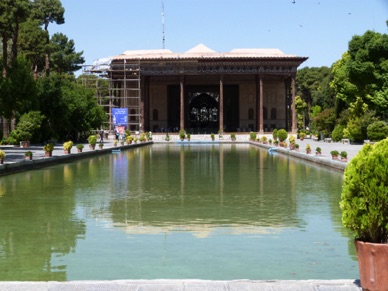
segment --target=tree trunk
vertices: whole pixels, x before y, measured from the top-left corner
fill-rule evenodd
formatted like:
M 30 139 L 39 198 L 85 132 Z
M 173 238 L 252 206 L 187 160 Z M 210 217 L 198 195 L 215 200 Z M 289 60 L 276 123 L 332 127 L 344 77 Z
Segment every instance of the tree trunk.
M 48 29 L 48 24 L 49 24 L 46 20 L 45 26 L 45 30 L 47 34 L 46 42 L 46 46 L 45 63 L 45 71 L 47 76 L 50 75 L 50 65 L 49 61 L 50 55 L 50 39 Z
M 19 25 L 18 18 L 15 24 L 15 28 L 12 41 L 12 62 L 16 60 L 17 59 L 18 51 L 18 41 L 19 29 Z
M 8 67 L 8 54 L 7 47 L 8 39 L 4 32 L 2 35 L 2 36 L 3 56 L 2 54 L 3 60 L 3 77 L 5 78 L 7 77 Z

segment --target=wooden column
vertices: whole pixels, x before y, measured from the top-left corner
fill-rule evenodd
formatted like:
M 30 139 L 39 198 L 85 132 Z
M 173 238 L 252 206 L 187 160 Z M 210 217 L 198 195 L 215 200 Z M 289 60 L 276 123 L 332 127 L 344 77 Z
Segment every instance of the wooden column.
M 185 78 L 186 77 L 182 76 L 180 78 L 180 129 L 183 130 L 185 129 L 185 124 L 184 120 L 185 116 L 184 111 L 185 111 L 184 88 L 184 84 Z
M 255 77 L 255 86 L 256 90 L 255 95 L 255 116 L 256 124 L 254 130 L 259 131 L 260 125 L 259 109 L 260 107 L 259 103 L 260 97 L 259 98 L 260 92 L 259 86 L 260 88 L 259 81 L 259 77 L 257 74 Z
M 263 84 L 262 75 L 259 75 L 259 132 L 262 133 L 264 132 L 263 127 Z
M 219 129 L 220 133 L 223 133 L 224 127 L 224 99 L 223 86 L 223 82 L 224 76 L 222 75 L 220 75 L 220 84 L 219 82 L 220 88 L 219 87 L 220 92 L 219 109 Z
M 291 106 L 292 122 L 292 133 L 295 134 L 297 133 L 297 119 L 295 103 L 296 93 L 296 77 L 294 73 L 292 76 L 292 102 Z

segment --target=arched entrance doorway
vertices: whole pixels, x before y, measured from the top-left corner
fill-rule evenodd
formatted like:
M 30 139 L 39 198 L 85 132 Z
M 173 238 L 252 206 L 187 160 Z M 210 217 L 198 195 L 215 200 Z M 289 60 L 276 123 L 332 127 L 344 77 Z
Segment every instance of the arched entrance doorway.
M 210 93 L 196 93 L 189 97 L 191 97 L 189 101 L 189 127 L 199 132 L 206 132 L 217 131 L 219 119 L 219 109 L 218 94 Z

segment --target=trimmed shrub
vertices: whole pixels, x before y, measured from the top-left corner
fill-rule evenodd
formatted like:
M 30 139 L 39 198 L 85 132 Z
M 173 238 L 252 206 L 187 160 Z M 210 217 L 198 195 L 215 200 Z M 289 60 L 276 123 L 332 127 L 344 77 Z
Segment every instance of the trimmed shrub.
M 344 183 L 342 189 L 340 206 L 342 210 L 342 221 L 343 225 L 353 231 L 356 239 L 374 243 L 388 243 L 388 197 L 387 193 L 388 177 L 388 139 L 385 139 L 373 145 L 367 143 L 349 163 L 344 172 Z
M 277 136 L 278 133 L 278 130 L 276 129 L 274 129 L 272 135 L 275 142 L 278 138 L 278 134 Z
M 287 139 L 288 135 L 288 134 L 285 129 L 280 129 L 279 131 L 278 129 L 277 136 L 280 142 L 284 142 Z
M 386 122 L 382 121 L 376 121 L 368 126 L 367 129 L 367 135 L 370 140 L 375 141 L 379 141 L 384 139 L 388 137 L 388 125 Z
M 344 126 L 343 126 L 339 124 L 337 124 L 331 134 L 331 137 L 333 141 L 337 142 L 341 140 L 342 139 L 343 139 Z

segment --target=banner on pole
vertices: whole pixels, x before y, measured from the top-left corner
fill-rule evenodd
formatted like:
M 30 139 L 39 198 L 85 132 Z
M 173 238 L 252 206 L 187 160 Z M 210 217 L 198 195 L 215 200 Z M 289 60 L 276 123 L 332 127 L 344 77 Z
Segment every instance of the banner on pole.
M 113 122 L 114 125 L 117 126 L 123 126 L 127 127 L 128 125 L 128 108 L 112 108 Z

